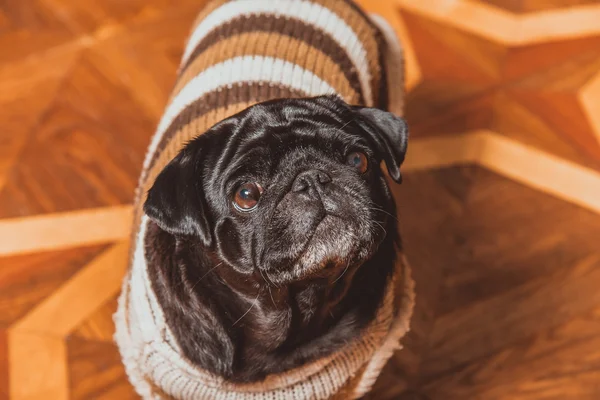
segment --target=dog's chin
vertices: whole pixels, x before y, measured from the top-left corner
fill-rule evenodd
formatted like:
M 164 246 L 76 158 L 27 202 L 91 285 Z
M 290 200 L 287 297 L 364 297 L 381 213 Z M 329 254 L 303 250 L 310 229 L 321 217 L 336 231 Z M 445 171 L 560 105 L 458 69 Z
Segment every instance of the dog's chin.
M 371 255 L 375 253 L 381 240 L 371 236 L 370 232 L 362 232 L 355 222 L 337 216 L 327 215 L 317 226 L 310 236 L 296 260 L 284 271 L 280 271 L 274 279 L 282 283 L 294 282 L 316 278 L 329 278 L 338 276 L 345 270 L 365 262 Z

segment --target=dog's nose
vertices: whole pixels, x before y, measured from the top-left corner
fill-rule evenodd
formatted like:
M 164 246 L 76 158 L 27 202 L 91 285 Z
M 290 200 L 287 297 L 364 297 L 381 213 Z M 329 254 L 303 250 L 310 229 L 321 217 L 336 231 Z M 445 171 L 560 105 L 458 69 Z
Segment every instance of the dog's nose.
M 321 170 L 312 169 L 310 170 L 304 171 L 297 175 L 293 183 L 292 188 L 292 192 L 298 192 L 307 191 L 312 188 L 314 189 L 318 187 L 324 186 L 332 181 L 331 177 L 325 172 Z

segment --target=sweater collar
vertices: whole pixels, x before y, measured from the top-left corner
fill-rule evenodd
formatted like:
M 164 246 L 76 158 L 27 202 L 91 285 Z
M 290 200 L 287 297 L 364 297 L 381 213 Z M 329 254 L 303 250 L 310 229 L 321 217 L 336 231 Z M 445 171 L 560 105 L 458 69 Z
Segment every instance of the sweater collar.
M 404 257 L 400 256 L 393 276 L 387 286 L 385 295 L 373 321 L 363 329 L 362 334 L 332 354 L 286 372 L 270 375 L 262 381 L 249 383 L 233 383 L 191 364 L 182 354 L 165 320 L 163 312 L 151 288 L 142 246 L 138 243 L 131 268 L 124 282 L 115 319 L 116 329 L 115 338 L 122 354 L 127 374 L 140 395 L 145 398 L 169 398 L 196 399 L 200 398 L 240 400 L 255 399 L 256 393 L 268 394 L 267 398 L 290 398 L 301 394 L 301 398 L 327 399 L 352 386 L 354 395 L 367 391 L 394 350 L 399 348 L 399 340 L 408 330 L 414 302 L 414 290 L 409 268 Z M 148 221 L 144 217 L 139 238 L 143 238 Z

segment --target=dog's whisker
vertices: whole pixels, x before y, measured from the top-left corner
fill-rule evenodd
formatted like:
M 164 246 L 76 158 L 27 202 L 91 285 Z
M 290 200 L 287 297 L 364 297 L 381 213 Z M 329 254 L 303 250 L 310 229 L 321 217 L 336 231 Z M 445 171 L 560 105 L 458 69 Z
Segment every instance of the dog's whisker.
M 337 128 L 338 131 L 342 131 L 344 127 L 345 128 L 348 125 L 355 120 L 355 118 L 351 118 L 350 120 L 345 123 L 339 128 Z
M 213 267 L 199 278 L 197 282 L 192 286 L 190 290 L 192 290 L 207 276 L 217 268 L 223 264 L 223 262 L 221 262 L 219 263 Z
M 237 320 L 231 325 L 234 326 L 244 318 L 252 309 L 257 303 L 260 295 L 260 290 L 255 299 L 247 311 Z
M 387 234 L 387 232 L 385 228 L 379 221 L 373 220 L 372 222 L 376 223 L 375 224 L 375 226 L 379 227 L 384 233 L 386 236 Z
M 270 285 L 269 281 L 266 278 L 261 268 L 257 268 L 261 276 L 267 287 L 271 286 Z
M 267 288 L 269 292 L 273 305 L 276 306 L 272 293 L 270 286 L 267 286 Z
M 277 288 L 281 287 L 280 286 L 271 280 L 266 278 L 264 274 L 263 276 L 263 272 L 261 268 L 257 267 L 256 267 L 259 271 L 261 275 L 267 284 L 267 287 L 269 284 L 276 287 Z M 271 249 L 270 247 L 263 249 L 263 255 L 268 251 L 272 250 Z M 263 258 L 262 256 L 261 259 Z
M 397 216 L 392 214 L 385 210 L 377 207 L 370 206 L 369 209 L 374 211 L 378 211 L 383 213 L 393 218 L 397 221 L 399 221 L 398 220 Z
M 343 276 L 348 270 L 350 262 L 350 260 L 349 259 L 345 268 L 338 278 L 337 278 L 332 282 L 335 283 L 343 277 Z

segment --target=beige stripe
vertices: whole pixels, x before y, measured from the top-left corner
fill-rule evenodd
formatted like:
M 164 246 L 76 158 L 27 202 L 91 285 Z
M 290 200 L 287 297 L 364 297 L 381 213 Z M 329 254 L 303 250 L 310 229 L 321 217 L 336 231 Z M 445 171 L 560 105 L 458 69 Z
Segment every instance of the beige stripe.
M 9 368 L 9 378 L 10 400 L 68 400 L 69 394 L 67 360 L 67 353 L 64 338 L 17 332 L 10 330 L 8 336 Z
M 171 97 L 175 97 L 191 79 L 211 66 L 232 58 L 246 55 L 271 57 L 284 59 L 314 73 L 329 84 L 339 93 L 346 98 L 358 101 L 358 95 L 350 85 L 339 65 L 334 62 L 330 57 L 304 42 L 290 37 L 269 32 L 252 32 L 233 36 L 218 42 L 210 47 L 193 61 L 178 80 Z
M 55 214 L 0 220 L 0 255 L 22 253 L 73 247 L 81 243 L 92 244 L 105 243 L 121 239 L 130 233 L 132 214 L 130 205 L 75 211 Z
M 123 241 L 113 246 L 97 257 L 25 316 L 10 328 L 12 332 L 43 333 L 60 337 L 68 335 L 80 323 L 93 312 L 107 301 L 119 291 L 126 268 L 129 245 L 129 241 Z

